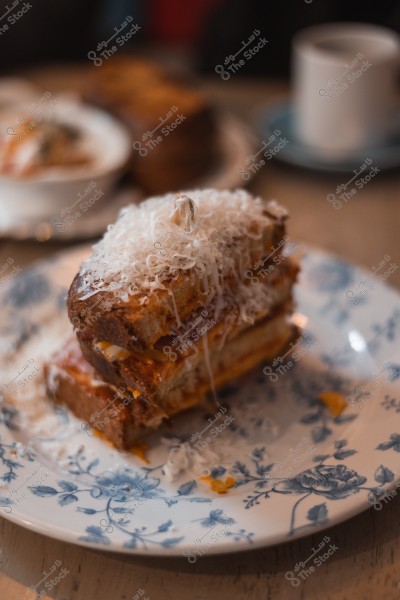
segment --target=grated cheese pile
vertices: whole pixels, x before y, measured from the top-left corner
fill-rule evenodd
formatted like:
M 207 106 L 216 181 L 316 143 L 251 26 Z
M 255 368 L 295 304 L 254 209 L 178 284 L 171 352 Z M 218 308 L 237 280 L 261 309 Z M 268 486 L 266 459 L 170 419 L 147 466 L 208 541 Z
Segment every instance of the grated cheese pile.
M 222 191 L 207 189 L 182 192 L 178 198 L 190 198 L 194 206 L 194 217 L 189 231 L 176 220 L 176 195 L 172 193 L 152 198 L 139 205 L 130 205 L 121 210 L 117 223 L 109 226 L 102 240 L 93 247 L 93 254 L 81 267 L 82 286 L 79 291 L 83 300 L 101 291 L 114 291 L 115 296 L 126 302 L 134 295 L 146 295 L 158 289 L 166 289 L 165 283 L 175 278 L 178 274 L 187 271 L 201 279 L 209 300 L 216 296 L 222 298 L 226 276 L 242 277 L 245 270 L 251 262 L 250 245 L 261 252 L 263 228 L 271 224 L 271 220 L 264 212 L 266 208 L 280 219 L 287 214 L 274 200 L 266 204 L 261 198 L 253 198 L 246 190 Z M 236 243 L 245 238 L 247 243 Z

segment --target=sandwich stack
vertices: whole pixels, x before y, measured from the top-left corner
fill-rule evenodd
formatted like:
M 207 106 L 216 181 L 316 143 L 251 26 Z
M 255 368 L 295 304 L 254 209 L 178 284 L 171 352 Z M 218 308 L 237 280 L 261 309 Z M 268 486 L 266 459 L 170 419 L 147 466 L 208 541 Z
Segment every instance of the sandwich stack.
M 243 191 L 194 190 L 151 198 L 139 205 L 129 205 L 122 210 L 116 223 L 109 227 L 102 240 L 94 246 L 91 256 L 83 263 L 70 288 L 68 299 L 68 310 L 75 334 L 51 359 L 45 368 L 48 393 L 55 401 L 64 403 L 76 414 L 120 449 L 129 449 L 145 434 L 158 428 L 163 421 L 202 402 L 231 380 L 283 353 L 298 332 L 291 319 L 293 308 L 293 288 L 299 269 L 296 261 L 285 248 L 287 212 L 274 201 L 266 202 Z

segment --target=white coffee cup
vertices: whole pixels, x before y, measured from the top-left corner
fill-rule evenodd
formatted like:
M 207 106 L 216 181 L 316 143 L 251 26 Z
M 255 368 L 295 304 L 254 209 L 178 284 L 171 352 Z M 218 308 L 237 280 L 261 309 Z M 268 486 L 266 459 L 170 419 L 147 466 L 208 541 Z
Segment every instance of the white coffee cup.
M 396 78 L 400 63 L 400 38 L 394 31 L 373 25 L 357 23 L 335 23 L 314 26 L 298 32 L 293 41 L 293 69 L 295 120 L 296 134 L 301 141 L 328 157 L 342 158 L 362 149 L 381 144 L 389 135 L 396 105 Z

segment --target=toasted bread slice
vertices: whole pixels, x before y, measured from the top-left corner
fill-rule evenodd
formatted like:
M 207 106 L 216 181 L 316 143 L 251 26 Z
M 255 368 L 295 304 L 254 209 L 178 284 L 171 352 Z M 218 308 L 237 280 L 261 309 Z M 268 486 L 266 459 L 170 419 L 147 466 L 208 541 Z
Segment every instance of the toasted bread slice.
M 169 358 L 173 355 L 180 360 L 186 359 L 204 345 L 204 334 L 207 338 L 206 342 L 211 352 L 214 347 L 222 347 L 225 342 L 230 340 L 249 327 L 249 323 L 240 320 L 240 311 L 235 307 L 226 307 L 216 321 L 213 317 L 214 311 L 212 306 L 204 310 L 191 314 L 190 320 L 186 322 L 174 333 L 170 331 L 168 335 L 161 337 L 151 349 L 139 350 L 129 350 L 119 345 L 103 339 L 98 339 L 88 331 L 76 333 L 86 360 L 102 372 L 105 379 L 113 383 L 119 380 L 121 367 L 120 362 L 124 363 L 123 372 L 129 373 L 130 363 L 133 369 L 129 385 L 141 375 L 142 371 L 141 363 L 148 364 L 166 363 L 170 362 Z M 280 313 L 290 313 L 292 306 L 292 288 L 298 272 L 298 266 L 293 260 L 287 260 L 284 268 L 276 270 L 272 286 L 268 280 L 254 288 L 249 284 L 249 294 L 262 290 L 265 294 L 265 303 L 262 309 L 255 316 L 254 320 L 257 324 L 262 320 L 268 320 Z
M 128 301 L 123 301 L 114 291 L 101 291 L 97 293 L 87 284 L 81 272 L 75 278 L 71 286 L 68 297 L 68 306 L 69 318 L 76 329 L 82 333 L 89 333 L 91 337 L 121 346 L 129 350 L 136 351 L 153 348 L 159 339 L 165 336 L 190 317 L 197 309 L 208 306 L 216 297 L 216 290 L 205 284 L 204 279 L 192 270 L 180 270 L 175 276 L 163 281 L 164 289 L 158 289 L 151 293 L 138 293 L 129 297 Z M 274 260 L 268 256 L 276 252 L 275 247 L 282 245 L 285 238 L 285 225 L 286 213 L 274 203 L 264 203 L 264 213 L 266 217 L 259 238 L 244 236 L 232 239 L 230 250 L 232 259 L 231 269 L 223 281 L 224 287 L 234 294 L 239 282 L 244 285 L 250 283 L 245 274 L 260 260 L 268 264 Z M 270 274 L 266 283 L 272 286 L 278 278 L 290 276 L 299 269 L 293 262 L 287 261 L 280 270 L 276 267 Z

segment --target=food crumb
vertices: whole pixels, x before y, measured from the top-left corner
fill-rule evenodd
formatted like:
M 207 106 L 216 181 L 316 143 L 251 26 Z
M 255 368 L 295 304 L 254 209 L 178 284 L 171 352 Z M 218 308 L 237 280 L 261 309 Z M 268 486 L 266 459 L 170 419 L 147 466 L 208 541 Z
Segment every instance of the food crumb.
M 334 391 L 326 391 L 320 393 L 319 398 L 332 414 L 336 417 L 340 416 L 344 409 L 346 408 L 347 404 L 346 398 L 341 393 Z
M 235 479 L 229 475 L 225 481 L 225 482 L 221 480 L 217 479 L 213 479 L 213 478 L 209 476 L 205 476 L 200 478 L 203 481 L 209 484 L 211 490 L 220 494 L 224 494 L 228 493 L 228 489 L 233 487 L 236 483 Z

